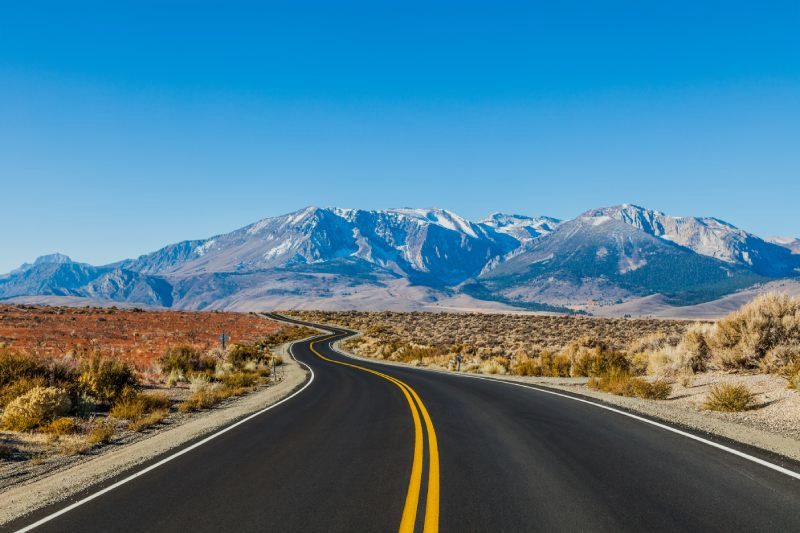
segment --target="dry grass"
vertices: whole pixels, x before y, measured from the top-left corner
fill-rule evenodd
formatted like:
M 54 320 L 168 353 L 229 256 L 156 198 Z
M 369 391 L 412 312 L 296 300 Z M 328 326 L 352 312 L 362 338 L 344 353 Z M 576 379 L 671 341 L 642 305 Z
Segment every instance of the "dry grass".
M 599 347 L 604 353 L 603 358 L 624 352 L 629 345 L 647 338 L 668 339 L 676 344 L 691 323 L 661 320 L 603 319 L 582 317 L 479 314 L 370 312 L 323 312 L 306 311 L 290 313 L 313 322 L 331 323 L 362 331 L 361 337 L 347 341 L 344 346 L 360 355 L 403 362 L 452 368 L 457 354 L 463 356 L 462 368 L 489 371 L 498 373 L 511 372 L 524 375 L 567 376 L 572 374 L 575 361 L 582 358 L 588 366 L 592 350 Z M 581 370 L 576 367 L 573 375 L 589 375 L 594 370 Z
M 42 428 L 42 432 L 57 437 L 68 435 L 72 435 L 78 432 L 80 428 L 76 423 L 74 419 L 67 417 L 62 417 L 54 420 L 49 424 Z
M 171 405 L 170 399 L 164 394 L 137 394 L 122 399 L 113 406 L 109 414 L 114 417 L 125 420 L 134 421 L 141 419 L 156 411 L 161 411 L 168 412 Z
M 709 393 L 704 404 L 705 409 L 727 412 L 735 412 L 744 411 L 752 407 L 754 399 L 754 395 L 745 385 L 724 383 L 713 386 Z
M 91 445 L 104 444 L 109 444 L 116 433 L 116 429 L 113 423 L 109 421 L 101 421 L 99 422 L 94 422 L 86 435 L 86 442 Z
M 664 400 L 668 398 L 672 390 L 672 385 L 663 380 L 658 380 L 651 382 L 639 377 L 631 376 L 627 374 L 611 374 L 604 376 L 591 378 L 587 384 L 589 388 L 627 397 L 636 397 L 655 400 Z
M 140 432 L 164 421 L 168 416 L 170 412 L 166 409 L 161 409 L 149 413 L 139 418 L 132 420 L 128 425 L 128 429 L 136 432 Z

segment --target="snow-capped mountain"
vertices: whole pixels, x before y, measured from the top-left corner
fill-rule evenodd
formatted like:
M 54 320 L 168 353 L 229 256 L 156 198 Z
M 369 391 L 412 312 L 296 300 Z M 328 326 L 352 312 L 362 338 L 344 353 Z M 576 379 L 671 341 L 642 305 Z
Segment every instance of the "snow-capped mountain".
M 767 276 L 781 276 L 790 275 L 797 264 L 782 247 L 759 238 L 717 218 L 676 217 L 630 204 L 586 211 L 581 217 L 600 223 L 607 218 L 617 220 L 631 225 L 647 233 L 693 250 L 699 254 L 719 259 L 728 263 L 744 265 L 758 273 Z
M 479 273 L 489 259 L 507 253 L 519 245 L 517 240 L 442 209 L 393 209 L 377 211 L 350 209 L 310 207 L 284 216 L 267 218 L 233 232 L 200 241 L 189 241 L 166 247 L 156 252 L 122 264 L 126 269 L 148 274 L 188 276 L 212 272 L 247 272 L 277 268 L 304 268 L 325 264 L 347 263 L 358 261 L 395 274 L 425 279 L 430 284 L 455 284 Z
M 800 254 L 800 238 L 784 237 L 770 237 L 766 239 L 767 241 L 790 250 L 794 254 Z
M 531 217 L 523 215 L 512 214 L 495 213 L 479 221 L 482 226 L 492 228 L 498 232 L 506 234 L 516 239 L 521 242 L 526 242 L 533 239 L 550 233 L 560 224 L 560 220 L 550 217 L 543 216 L 537 217 Z
M 0 299 L 35 296 L 59 296 L 180 308 L 358 307 L 365 308 L 419 308 L 452 298 L 469 307 L 489 301 L 538 308 L 539 304 L 579 305 L 587 301 L 615 301 L 659 293 L 676 303 L 700 301 L 771 279 L 800 276 L 800 255 L 792 254 L 792 243 L 769 242 L 714 218 L 674 217 L 628 204 L 590 210 L 571 220 L 496 213 L 476 223 L 440 208 L 370 210 L 310 207 L 281 216 L 266 218 L 232 232 L 205 239 L 180 242 L 139 257 L 100 267 L 76 263 L 59 253 L 43 257 L 0 278 Z
M 744 266 L 710 257 L 656 236 L 636 226 L 596 211 L 561 224 L 550 234 L 527 243 L 521 250 L 479 277 L 476 284 L 483 293 L 493 295 L 507 301 L 563 304 L 596 301 L 606 302 L 657 293 L 669 295 L 677 302 L 687 303 L 717 297 L 727 292 L 752 285 L 762 278 Z

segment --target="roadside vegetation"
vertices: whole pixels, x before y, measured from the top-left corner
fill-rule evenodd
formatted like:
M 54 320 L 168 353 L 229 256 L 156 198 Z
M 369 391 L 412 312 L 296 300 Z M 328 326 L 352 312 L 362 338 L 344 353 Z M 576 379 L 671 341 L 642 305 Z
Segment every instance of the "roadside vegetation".
M 642 319 L 607 319 L 583 317 L 475 314 L 331 312 L 295 312 L 295 316 L 312 321 L 332 323 L 361 331 L 363 335 L 345 342 L 345 347 L 358 355 L 453 370 L 460 366 L 460 371 L 490 374 L 547 377 L 589 377 L 587 387 L 620 395 L 662 400 L 671 397 L 673 385 L 680 384 L 683 389 L 690 389 L 696 378 L 713 372 L 722 382 L 710 389 L 703 407 L 710 410 L 730 412 L 752 409 L 756 404 L 753 394 L 745 384 L 726 384 L 724 376 L 770 375 L 785 379 L 785 386 L 796 391 L 800 386 L 800 299 L 778 294 L 765 294 L 715 323 Z
M 180 344 L 166 347 L 158 358 L 144 368 L 137 366 L 117 352 L 107 352 L 96 342 L 93 348 L 47 356 L 0 343 L 0 460 L 29 460 L 54 452 L 65 454 L 85 453 L 96 447 L 162 424 L 174 415 L 208 409 L 228 398 L 246 394 L 269 382 L 273 371 L 284 362 L 272 351 L 277 345 L 313 334 L 312 330 L 295 326 L 279 327 L 253 341 L 229 344 L 225 348 L 200 348 L 196 345 Z

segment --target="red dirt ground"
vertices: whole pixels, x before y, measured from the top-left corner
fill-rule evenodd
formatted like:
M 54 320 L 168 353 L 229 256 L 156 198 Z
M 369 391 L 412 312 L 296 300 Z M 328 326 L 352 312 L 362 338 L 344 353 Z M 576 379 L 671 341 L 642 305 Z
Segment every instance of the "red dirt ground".
M 223 312 L 144 311 L 108 308 L 80 308 L 21 305 L 0 305 L 0 345 L 4 344 L 14 351 L 45 357 L 58 357 L 75 354 L 96 352 L 130 362 L 141 371 L 149 370 L 168 347 L 187 344 L 203 350 L 219 346 L 219 337 L 223 331 L 228 335 L 231 343 L 242 343 L 256 340 L 281 329 L 284 325 L 250 314 Z

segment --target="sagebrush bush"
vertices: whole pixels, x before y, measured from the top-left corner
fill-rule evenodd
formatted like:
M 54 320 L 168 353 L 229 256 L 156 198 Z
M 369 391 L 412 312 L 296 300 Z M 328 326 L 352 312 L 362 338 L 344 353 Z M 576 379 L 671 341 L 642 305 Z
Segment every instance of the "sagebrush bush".
M 124 362 L 94 356 L 84 363 L 81 368 L 81 373 L 78 380 L 82 390 L 103 405 L 111 405 L 131 390 L 138 390 L 140 385 L 133 368 Z
M 138 420 L 156 411 L 168 410 L 171 404 L 169 398 L 164 394 L 140 394 L 133 396 L 125 397 L 114 404 L 109 413 L 112 417 L 128 420 Z
M 236 373 L 225 375 L 221 381 L 224 386 L 237 388 L 252 387 L 257 383 L 259 374 L 247 372 L 236 372 Z
M 78 431 L 78 426 L 72 418 L 62 417 L 54 420 L 40 429 L 44 432 L 56 436 L 72 435 Z
M 571 362 L 570 375 L 578 377 L 590 377 L 607 375 L 613 373 L 630 373 L 631 369 L 631 362 L 623 353 L 606 349 L 599 346 L 594 348 L 580 347 L 571 354 Z
M 592 377 L 587 384 L 589 388 L 627 397 L 637 397 L 646 399 L 663 400 L 667 399 L 671 393 L 672 389 L 672 385 L 664 380 L 657 380 L 653 382 L 649 382 L 642 378 L 633 376 L 626 374 L 610 374 L 604 376 Z
M 7 429 L 15 431 L 25 431 L 35 428 L 69 412 L 72 403 L 68 392 L 64 389 L 53 387 L 36 387 L 9 403 L 4 410 L 2 418 L 2 425 Z
M 681 365 L 681 370 L 690 370 L 695 373 L 700 372 L 705 372 L 708 367 L 708 362 L 711 357 L 711 351 L 706 338 L 708 327 L 704 325 L 696 325 L 689 328 L 678 346 L 678 351 L 683 353 L 684 359 Z
M 192 372 L 213 369 L 217 361 L 215 358 L 201 355 L 200 352 L 191 346 L 183 345 L 169 348 L 159 360 L 159 364 L 162 374 L 170 374 L 173 372 L 180 372 L 185 375 L 187 375 Z
M 94 422 L 86 435 L 86 442 L 92 445 L 101 444 L 109 444 L 116 433 L 115 425 L 109 421 Z
M 254 344 L 237 344 L 230 347 L 226 357 L 228 362 L 238 369 L 243 368 L 248 362 L 257 363 L 265 359 L 269 354 L 262 348 Z
M 179 409 L 183 412 L 191 412 L 210 408 L 220 402 L 224 398 L 219 388 L 212 387 L 208 386 L 198 390 L 192 393 L 190 397 L 179 405 Z
M 728 412 L 735 412 L 747 410 L 752 406 L 754 399 L 754 395 L 744 384 L 735 384 L 724 383 L 713 386 L 706 399 L 704 405 L 705 409 Z
M 786 295 L 770 293 L 760 296 L 733 313 L 718 321 L 713 333 L 708 339 L 715 361 L 724 368 L 756 368 L 773 348 L 783 345 L 800 345 L 800 298 L 792 298 Z
M 56 387 L 66 389 L 74 396 L 75 382 L 78 373 L 69 365 L 63 362 L 54 360 L 41 360 L 28 355 L 18 354 L 2 347 L 0 351 L 0 409 L 14 399 L 37 387 Z

